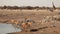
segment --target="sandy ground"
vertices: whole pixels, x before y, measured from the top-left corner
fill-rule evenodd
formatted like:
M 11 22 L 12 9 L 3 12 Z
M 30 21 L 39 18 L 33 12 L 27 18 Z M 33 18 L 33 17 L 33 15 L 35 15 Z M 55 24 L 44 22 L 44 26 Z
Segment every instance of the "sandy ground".
M 53 20 L 50 18 L 49 20 L 49 16 L 57 16 L 55 15 L 59 16 L 60 14 L 60 10 L 54 10 L 54 12 L 50 12 L 49 10 L 37 10 L 39 11 L 35 10 L 9 10 L 5 9 L 1 10 L 0 8 L 0 22 L 3 23 L 11 23 L 10 19 L 11 20 L 12 19 L 19 20 L 20 21 L 26 19 L 24 18 L 29 18 L 35 21 L 36 22 L 31 25 L 31 27 L 26 31 L 28 32 L 24 31 L 19 32 L 9 33 L 10 34 L 60 34 L 60 20 Z M 30 31 L 30 29 L 37 29 L 40 28 L 39 30 L 34 32 L 35 31 Z M 46 23 L 45 21 L 46 18 Z M 48 17 L 47 18 L 47 16 L 48 16 Z M 51 19 L 51 20 L 50 21 L 50 19 Z M 44 27 L 45 27 L 45 28 L 44 29 Z

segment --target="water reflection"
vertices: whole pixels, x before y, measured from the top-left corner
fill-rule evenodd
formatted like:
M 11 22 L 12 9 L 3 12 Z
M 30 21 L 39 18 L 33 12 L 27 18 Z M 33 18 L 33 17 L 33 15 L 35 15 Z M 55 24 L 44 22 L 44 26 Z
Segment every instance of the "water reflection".
M 6 24 L 0 23 L 0 34 L 4 34 L 14 32 L 18 31 L 17 32 L 22 30 L 18 29 L 16 29 L 10 24 Z

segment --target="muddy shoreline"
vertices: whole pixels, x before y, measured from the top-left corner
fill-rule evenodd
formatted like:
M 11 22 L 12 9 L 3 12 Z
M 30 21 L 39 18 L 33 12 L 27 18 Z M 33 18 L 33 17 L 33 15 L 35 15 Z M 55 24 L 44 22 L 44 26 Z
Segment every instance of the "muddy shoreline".
M 21 10 L 23 11 L 17 10 L 0 10 L 0 23 L 6 23 L 10 24 L 8 23 L 12 24 L 11 20 L 13 19 L 14 20 L 18 20 L 20 23 L 20 21 L 26 19 L 24 18 L 28 18 L 29 20 L 29 18 L 35 21 L 35 24 L 34 22 L 28 30 L 27 28 L 27 32 L 25 31 L 18 32 L 10 33 L 7 34 L 60 34 L 60 26 L 59 28 L 60 24 L 59 21 L 60 23 L 60 21 L 56 20 L 54 21 L 53 19 L 53 21 L 49 19 L 45 21 L 47 21 L 47 22 L 43 21 L 46 20 L 44 18 L 48 19 L 46 17 L 46 16 L 50 16 L 59 15 L 60 11 L 60 10 L 56 10 L 53 12 L 48 11 L 50 10 L 38 10 L 40 11 L 32 10 Z M 30 29 L 39 29 L 37 28 L 42 28 L 38 31 L 34 32 L 30 32 Z M 48 28 L 43 28 L 43 27 L 47 27 Z M 50 21 L 48 21 L 48 20 L 49 20 Z M 41 23 L 41 21 L 42 21 L 42 22 Z

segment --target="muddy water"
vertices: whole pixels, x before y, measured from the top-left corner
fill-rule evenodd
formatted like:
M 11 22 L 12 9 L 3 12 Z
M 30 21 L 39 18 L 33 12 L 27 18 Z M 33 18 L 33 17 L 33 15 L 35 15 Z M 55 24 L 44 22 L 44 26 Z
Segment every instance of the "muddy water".
M 11 24 L 6 24 L 0 23 L 0 34 L 4 34 L 8 33 L 17 32 L 21 31 L 21 29 L 14 28 Z

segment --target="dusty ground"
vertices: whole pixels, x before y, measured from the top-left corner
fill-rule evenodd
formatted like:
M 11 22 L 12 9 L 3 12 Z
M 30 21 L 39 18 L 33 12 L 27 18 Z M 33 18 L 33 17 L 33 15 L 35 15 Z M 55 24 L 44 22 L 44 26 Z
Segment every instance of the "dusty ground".
M 28 30 L 28 32 L 24 31 L 20 32 L 10 33 L 11 34 L 60 34 L 60 17 L 59 19 L 60 15 L 59 17 L 60 13 L 60 10 L 54 10 L 54 12 L 50 12 L 49 10 L 37 10 L 39 11 L 35 10 L 11 10 L 3 9 L 5 10 L 0 10 L 0 22 L 3 23 L 11 23 L 10 20 L 12 19 L 19 20 L 20 21 L 26 19 L 24 18 L 29 18 L 35 21 L 35 23 L 33 23 L 29 29 L 36 29 L 40 28 L 38 31 L 32 32 Z M 52 19 L 52 15 L 53 16 L 57 16 L 55 20 L 54 17 Z M 58 18 L 57 19 L 57 17 L 58 17 Z M 45 27 L 47 28 L 44 28 Z

